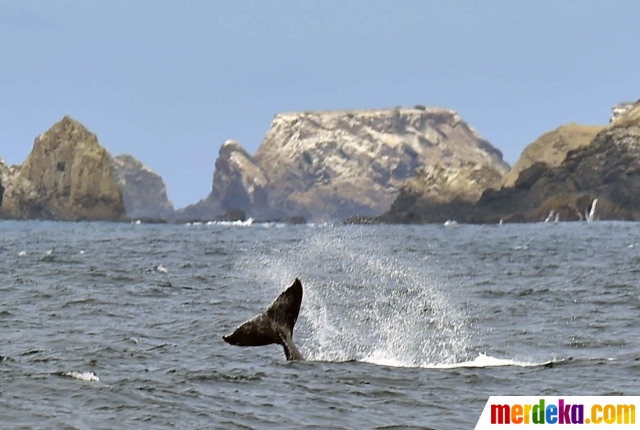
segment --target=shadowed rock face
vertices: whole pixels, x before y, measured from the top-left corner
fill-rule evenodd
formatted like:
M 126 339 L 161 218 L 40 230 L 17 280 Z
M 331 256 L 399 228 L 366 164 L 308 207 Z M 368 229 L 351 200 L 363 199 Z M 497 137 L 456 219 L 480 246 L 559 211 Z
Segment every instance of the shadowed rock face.
M 176 217 L 183 219 L 213 219 L 222 214 L 235 210 L 240 210 L 254 217 L 258 217 L 269 212 L 262 209 L 267 206 L 266 188 L 267 180 L 265 173 L 250 155 L 242 148 L 240 144 L 232 140 L 228 140 L 221 147 L 215 167 L 212 190 L 208 197 L 177 212 Z
M 277 114 L 254 158 L 250 156 L 237 144 L 225 144 L 217 162 L 212 192 L 209 197 L 195 205 L 202 213 L 217 214 L 237 206 L 254 218 L 282 218 L 301 215 L 309 219 L 338 219 L 356 214 L 370 215 L 379 214 L 388 209 L 403 184 L 421 166 L 440 164 L 446 168 L 461 169 L 486 167 L 495 170 L 500 177 L 509 169 L 500 152 L 483 139 L 453 111 L 439 108 L 404 108 L 380 110 L 298 113 Z M 194 207 L 187 207 L 184 212 L 193 211 Z
M 167 196 L 166 187 L 162 177 L 142 164 L 139 160 L 130 155 L 120 155 L 113 158 L 118 184 L 122 192 L 124 204 L 128 218 L 143 218 L 170 219 L 173 215 L 173 205 Z
M 469 169 L 459 171 L 434 167 L 428 175 L 419 171 L 415 178 L 408 182 L 388 212 L 378 217 L 356 217 L 346 221 L 358 223 L 418 223 L 443 222 L 449 219 L 467 223 L 530 222 L 558 219 L 562 221 L 585 220 L 592 209 L 594 219 L 640 220 L 640 103 L 637 103 L 605 128 L 569 125 L 544 135 L 528 149 L 511 173 L 521 168 L 514 182 L 509 176 L 504 180 L 508 185 L 499 189 L 489 186 L 477 201 L 459 194 L 455 178 L 469 178 Z M 496 179 L 485 171 L 484 179 L 475 181 L 482 187 Z M 594 137 L 588 145 L 583 143 L 592 133 Z M 467 196 L 477 195 L 471 191 Z M 450 199 L 441 196 L 455 196 Z
M 536 163 L 521 173 L 513 188 L 504 188 L 499 191 L 486 191 L 476 206 L 472 220 L 480 222 L 495 222 L 500 218 L 517 221 L 541 221 L 552 212 L 559 214 L 559 220 L 574 220 L 585 219 L 585 213 L 589 211 L 594 199 L 598 199 L 595 217 L 601 219 L 640 220 L 640 103 L 636 103 L 632 108 L 599 133 L 590 144 L 568 152 L 566 158 L 555 168 L 542 163 Z
M 5 218 L 24 219 L 90 220 L 108 220 L 113 221 L 126 219 L 121 193 L 117 185 L 111 159 L 106 150 L 99 144 L 96 136 L 79 123 L 67 116 L 47 131 L 35 139 L 32 151 L 22 165 L 4 169 L 3 180 L 4 192 L 0 215 Z
M 388 212 L 379 217 L 379 222 L 402 223 L 442 223 L 448 220 L 460 220 L 460 214 L 467 214 L 486 189 L 496 187 L 500 183 L 502 176 L 501 172 L 491 166 L 469 163 L 458 167 L 444 167 L 440 165 L 430 166 L 418 170 L 402 189 Z M 350 222 L 358 220 L 353 218 Z
M 513 187 L 521 172 L 536 163 L 544 163 L 551 167 L 556 167 L 563 161 L 569 151 L 588 145 L 604 127 L 602 126 L 593 126 L 574 124 L 566 124 L 550 132 L 544 134 L 525 148 L 517 162 L 502 180 L 502 186 Z

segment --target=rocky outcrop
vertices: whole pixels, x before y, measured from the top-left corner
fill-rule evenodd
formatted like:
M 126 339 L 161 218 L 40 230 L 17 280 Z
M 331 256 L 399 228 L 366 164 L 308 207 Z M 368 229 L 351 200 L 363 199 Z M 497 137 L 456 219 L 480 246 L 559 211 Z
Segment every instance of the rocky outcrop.
M 121 193 L 116 181 L 111 158 L 105 149 L 99 144 L 96 136 L 79 123 L 66 115 L 61 121 L 35 139 L 32 151 L 22 165 L 3 168 L 2 179 L 4 190 L 0 216 L 5 218 L 22 219 L 90 220 L 122 220 L 126 219 Z
M 559 220 L 575 220 L 586 219 L 593 208 L 592 218 L 628 220 L 640 220 L 640 101 L 595 136 L 590 144 L 569 152 L 563 162 L 556 167 L 551 167 L 543 163 L 537 163 L 522 171 L 513 188 L 503 188 L 498 191 L 487 190 L 474 209 L 471 221 L 482 222 L 496 222 L 500 219 L 507 221 L 539 221 L 557 216 Z
M 404 188 L 388 212 L 379 217 L 369 218 L 352 218 L 347 222 L 368 223 L 416 223 L 443 222 L 449 219 L 467 223 L 563 221 L 605 219 L 640 220 L 640 101 L 605 128 L 571 125 L 565 126 L 544 135 L 525 150 L 523 155 L 512 171 L 503 181 L 502 188 L 488 186 L 476 203 L 454 191 L 459 187 L 447 188 L 452 176 L 463 178 L 468 169 L 460 173 L 435 168 L 427 175 L 420 173 Z M 439 199 L 437 189 L 447 189 L 444 195 L 458 194 L 452 199 Z M 413 183 L 431 184 L 431 188 L 415 186 Z M 488 174 L 485 184 L 491 183 L 492 176 Z M 593 134 L 593 138 L 589 143 L 585 143 Z
M 612 111 L 610 119 L 610 123 L 612 123 L 624 114 L 633 107 L 634 103 L 632 102 L 625 102 L 614 105 L 612 108 Z
M 173 205 L 168 198 L 165 184 L 161 176 L 145 166 L 138 160 L 130 155 L 120 155 L 113 158 L 117 181 L 122 193 L 123 201 L 128 217 L 134 219 L 171 219 L 174 211 Z
M 441 223 L 451 220 L 460 219 L 460 213 L 468 213 L 475 203 L 486 189 L 498 186 L 502 178 L 502 172 L 492 166 L 468 163 L 457 167 L 445 167 L 439 164 L 418 169 L 413 177 L 402 187 L 398 196 L 391 206 L 390 210 L 381 216 L 367 222 L 405 223 Z M 345 220 L 347 223 L 354 222 L 363 222 L 366 218 L 357 217 Z
M 383 110 L 289 113 L 277 115 L 254 157 L 250 156 L 235 143 L 223 145 L 217 162 L 212 192 L 208 198 L 183 211 L 188 214 L 208 215 L 221 213 L 234 207 L 242 208 L 252 218 L 271 219 L 298 216 L 313 220 L 338 219 L 357 214 L 376 215 L 388 209 L 406 180 L 410 178 L 419 167 L 438 164 L 452 171 L 491 169 L 501 177 L 508 169 L 501 153 L 487 142 L 454 111 L 440 108 L 426 108 L 419 106 L 414 108 L 400 108 Z
M 516 163 L 504 177 L 502 181 L 502 186 L 513 187 L 518 177 L 521 172 L 534 164 L 539 162 L 544 163 L 551 167 L 556 167 L 563 161 L 569 151 L 588 145 L 604 127 L 574 124 L 566 124 L 550 132 L 544 134 L 535 141 L 527 146 Z
M 500 152 L 489 144 L 454 111 L 440 108 L 418 108 L 379 110 L 280 114 L 276 117 L 255 156 L 256 161 L 267 173 L 269 180 L 269 201 L 273 208 L 283 210 L 288 214 L 300 214 L 310 218 L 343 218 L 354 214 L 369 215 L 379 214 L 388 209 L 404 182 L 412 176 L 417 168 L 437 163 L 455 169 L 470 165 L 492 166 L 503 174 L 509 169 Z
M 27 196 L 35 197 L 36 194 L 29 182 L 20 177 L 19 172 L 19 166 L 7 166 L 4 161 L 0 160 L 0 182 L 2 185 L 0 201 L 0 219 L 6 218 L 13 219 L 20 219 L 24 218 L 22 215 L 24 211 L 23 206 Z
M 255 161 L 242 147 L 237 141 L 227 140 L 221 147 L 215 166 L 212 190 L 208 197 L 179 211 L 176 216 L 180 218 L 191 219 L 212 219 L 221 214 L 236 210 L 240 210 L 255 217 L 267 211 L 267 185 L 268 181 L 265 173 Z

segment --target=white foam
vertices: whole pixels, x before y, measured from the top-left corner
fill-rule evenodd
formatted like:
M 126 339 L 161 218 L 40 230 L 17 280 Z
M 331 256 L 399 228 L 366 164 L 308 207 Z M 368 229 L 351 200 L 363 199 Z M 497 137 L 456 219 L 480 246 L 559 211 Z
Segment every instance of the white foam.
M 383 353 L 377 352 L 359 361 L 382 366 L 397 367 L 417 367 L 431 369 L 445 369 L 468 368 L 507 367 L 505 366 L 526 367 L 535 367 L 547 365 L 554 361 L 540 362 L 527 362 L 494 357 L 481 353 L 474 359 L 469 361 L 449 363 L 417 363 L 406 362 L 393 357 L 389 357 Z
M 98 376 L 95 373 L 91 372 L 80 372 L 73 371 L 69 372 L 63 372 L 62 375 L 65 376 L 80 380 L 86 382 L 99 382 L 100 380 Z
M 23 251 L 19 252 L 18 256 L 21 257 L 26 256 L 26 251 Z
M 549 213 L 545 220 L 543 221 L 546 223 L 550 222 L 553 218 L 555 214 L 555 211 L 552 209 Z
M 598 200 L 599 199 L 595 198 L 592 203 L 590 210 L 586 215 L 587 222 L 592 222 L 596 220 L 596 208 Z
M 253 218 L 250 218 L 245 221 L 215 221 L 211 222 L 211 224 L 207 223 L 207 225 L 228 226 L 244 226 L 242 227 L 251 226 L 254 222 Z
M 428 365 L 420 366 L 427 368 L 443 369 L 464 368 L 475 368 L 498 367 L 510 366 L 521 367 L 535 367 L 542 366 L 552 363 L 549 361 L 540 363 L 519 361 L 510 359 L 505 359 L 494 357 L 482 353 L 477 357 L 470 361 L 455 363 L 448 363 Z

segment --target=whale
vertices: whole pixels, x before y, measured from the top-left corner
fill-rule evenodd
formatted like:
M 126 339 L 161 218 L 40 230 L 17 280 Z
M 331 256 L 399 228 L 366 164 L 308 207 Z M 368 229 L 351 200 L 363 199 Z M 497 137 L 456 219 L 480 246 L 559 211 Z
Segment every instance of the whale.
M 231 333 L 222 337 L 225 342 L 231 345 L 244 347 L 277 344 L 282 346 L 287 360 L 303 360 L 303 357 L 293 342 L 293 330 L 298 318 L 303 296 L 303 288 L 301 282 L 297 277 L 292 285 L 284 291 L 269 305 L 265 311 L 244 322 Z

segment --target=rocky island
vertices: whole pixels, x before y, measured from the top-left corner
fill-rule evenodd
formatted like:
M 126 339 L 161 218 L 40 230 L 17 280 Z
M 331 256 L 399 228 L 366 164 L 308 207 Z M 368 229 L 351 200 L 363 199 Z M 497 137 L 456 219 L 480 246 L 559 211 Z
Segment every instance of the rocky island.
M 551 218 L 566 221 L 590 219 L 640 220 L 640 102 L 638 102 L 598 133 L 590 143 L 567 152 L 563 161 L 557 167 L 538 162 L 521 172 L 513 187 L 504 187 L 498 191 L 486 190 L 477 205 L 471 222 L 493 222 L 501 218 L 514 221 L 540 221 Z
M 198 203 L 178 211 L 178 218 L 210 218 L 233 209 L 241 209 L 250 217 L 261 219 L 286 218 L 296 216 L 317 220 L 340 219 L 355 215 L 377 215 L 388 209 L 402 186 L 421 167 L 438 165 L 450 172 L 455 171 L 470 175 L 470 179 L 458 187 L 459 195 L 479 195 L 480 189 L 470 182 L 481 175 L 484 186 L 498 186 L 502 177 L 509 169 L 500 152 L 485 140 L 454 111 L 448 109 L 417 106 L 413 108 L 343 111 L 282 113 L 276 116 L 255 155 L 251 156 L 237 142 L 228 141 L 222 146 L 216 164 L 211 194 Z
M 458 197 L 445 201 L 433 198 L 431 189 L 439 187 L 438 182 L 432 175 L 419 174 L 405 185 L 389 211 L 365 222 L 387 222 L 394 223 L 417 222 L 440 222 L 444 219 L 452 219 L 460 222 L 477 223 L 563 221 L 605 219 L 630 220 L 640 220 L 640 101 L 620 112 L 607 127 L 568 125 L 544 135 L 525 149 L 521 158 L 509 174 L 503 177 L 501 189 L 487 188 L 476 202 Z
M 4 162 L 0 163 L 0 218 L 17 219 L 39 219 L 76 221 L 85 220 L 121 221 L 126 219 L 126 215 L 121 192 L 117 184 L 110 155 L 99 143 L 96 135 L 88 131 L 83 125 L 67 116 L 55 124 L 47 131 L 35 138 L 32 151 L 21 166 L 7 166 Z

